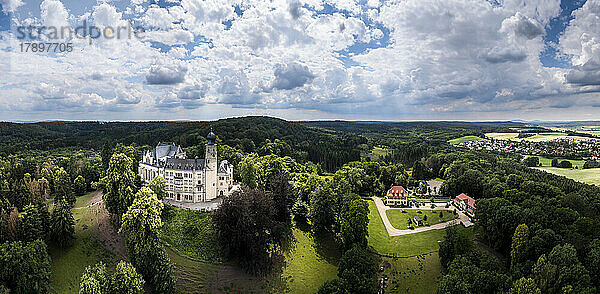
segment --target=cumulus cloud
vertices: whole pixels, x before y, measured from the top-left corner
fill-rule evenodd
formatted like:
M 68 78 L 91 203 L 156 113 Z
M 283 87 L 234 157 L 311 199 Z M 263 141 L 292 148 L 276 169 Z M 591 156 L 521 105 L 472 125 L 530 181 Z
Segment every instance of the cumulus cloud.
M 159 85 L 168 85 L 181 83 L 185 80 L 185 76 L 187 72 L 187 68 L 184 64 L 173 63 L 171 64 L 156 64 L 151 66 L 146 77 L 146 81 L 148 84 Z
M 574 84 L 582 86 L 600 85 L 600 64 L 594 61 L 595 60 L 591 60 L 582 65 L 573 66 L 565 76 L 567 83 Z
M 41 13 L 41 17 L 44 25 L 49 27 L 51 26 L 59 28 L 68 26 L 68 20 L 69 14 L 61 1 L 55 0 L 44 0 L 40 5 Z
M 515 15 L 505 19 L 502 23 L 501 31 L 506 32 L 511 32 L 517 35 L 525 38 L 530 40 L 539 36 L 545 33 L 544 27 L 537 21 L 518 12 Z
M 290 90 L 299 87 L 301 87 L 310 82 L 314 79 L 315 75 L 311 73 L 308 67 L 297 62 L 293 62 L 285 65 L 279 64 L 275 66 L 274 73 L 275 78 L 270 88 L 285 90 Z
M 8 13 L 15 12 L 17 8 L 23 5 L 24 3 L 23 4 L 22 0 L 0 0 L 0 4 L 4 13 Z
M 485 60 L 492 63 L 516 62 L 520 62 L 524 60 L 527 56 L 525 52 L 518 48 L 503 48 L 495 47 L 485 55 Z
M 23 12 L 16 15 L 30 15 L 16 22 L 66 24 L 73 20 L 85 20 L 99 26 L 114 26 L 131 22 L 146 27 L 145 39 L 111 43 L 100 40 L 89 45 L 83 40 L 73 40 L 76 50 L 67 55 L 19 54 L 6 49 L 15 47 L 5 38 L 0 38 L 0 57 L 10 61 L 11 74 L 0 77 L 0 94 L 5 95 L 10 88 L 15 100 L 1 101 L 2 106 L 41 109 L 48 107 L 122 111 L 135 108 L 139 114 L 151 108 L 169 109 L 165 116 L 205 107 L 217 108 L 317 110 L 324 115 L 375 115 L 379 118 L 395 119 L 400 115 L 434 115 L 455 112 L 505 111 L 536 109 L 549 105 L 566 108 L 598 104 L 597 99 L 576 97 L 600 90 L 600 0 L 589 0 L 577 11 L 556 45 L 561 55 L 571 59 L 572 68 L 551 68 L 543 66 L 538 58 L 547 46 L 542 38 L 551 19 L 560 14 L 560 0 L 520 0 L 484 1 L 452 0 L 354 1 L 330 0 L 250 1 L 228 0 L 217 1 L 197 0 L 169 1 L 168 7 L 156 5 L 155 1 L 131 0 L 128 9 L 109 1 L 84 0 L 92 8 L 82 12 L 57 0 L 44 0 L 40 6 L 41 18 L 29 17 L 37 13 Z M 4 3 L 17 3 L 19 0 L 0 0 L 6 10 Z

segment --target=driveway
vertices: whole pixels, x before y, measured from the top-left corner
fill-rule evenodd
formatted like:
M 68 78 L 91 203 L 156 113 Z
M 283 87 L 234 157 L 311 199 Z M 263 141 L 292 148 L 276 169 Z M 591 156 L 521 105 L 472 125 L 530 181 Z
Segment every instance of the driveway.
M 389 236 L 395 236 L 411 234 L 426 231 L 437 229 L 441 229 L 464 222 L 469 221 L 469 218 L 462 212 L 457 210 L 459 217 L 458 219 L 450 221 L 429 226 L 415 228 L 414 230 L 406 229 L 408 230 L 401 230 L 394 228 L 387 217 L 386 212 L 389 209 L 397 209 L 387 207 L 383 202 L 381 198 L 377 197 L 372 197 L 375 204 Z M 415 210 L 431 210 L 430 206 L 424 206 L 419 208 L 403 208 L 406 210 L 412 209 Z M 434 210 L 449 210 L 444 207 L 436 206 Z

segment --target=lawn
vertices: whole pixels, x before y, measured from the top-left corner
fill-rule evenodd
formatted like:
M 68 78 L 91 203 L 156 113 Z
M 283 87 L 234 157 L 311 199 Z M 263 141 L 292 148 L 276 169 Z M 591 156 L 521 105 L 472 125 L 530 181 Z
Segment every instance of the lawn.
M 542 170 L 550 173 L 562 176 L 581 182 L 589 184 L 598 185 L 600 186 L 600 168 L 588 169 L 568 169 L 553 167 L 537 167 L 536 169 Z
M 414 257 L 393 259 L 384 257 L 383 260 L 384 274 L 389 278 L 387 292 L 392 293 L 435 293 L 438 283 L 442 276 L 442 269 L 437 251 L 425 254 Z
M 463 136 L 463 137 L 452 139 L 447 142 L 451 144 L 452 145 L 456 145 L 462 143 L 473 141 L 475 141 L 484 140 L 484 139 L 477 136 Z
M 114 255 L 105 248 L 92 234 L 93 227 L 95 223 L 93 220 L 94 216 L 90 208 L 86 208 L 87 203 L 92 196 L 91 193 L 78 198 L 73 211 L 76 226 L 75 229 L 75 240 L 73 246 L 67 249 L 61 249 L 50 243 L 49 248 L 49 252 L 52 262 L 51 293 L 77 293 L 79 290 L 79 284 L 80 278 L 85 268 L 100 261 L 105 262 L 111 268 L 116 262 Z
M 319 287 L 327 281 L 337 277 L 337 264 L 340 255 L 332 238 L 321 238 L 316 241 L 312 234 L 309 230 L 301 230 L 294 227 L 293 236 L 295 241 L 291 247 L 285 254 L 285 262 L 281 278 L 285 286 L 275 292 L 296 293 L 316 293 Z
M 315 293 L 321 285 L 328 280 L 336 278 L 339 255 L 335 242 L 331 237 L 321 237 L 316 241 L 309 229 L 293 228 L 291 242 L 285 246 L 284 251 L 283 261 L 269 277 L 256 277 L 246 274 L 238 267 L 221 258 L 218 241 L 216 240 L 209 213 L 186 210 L 175 208 L 169 208 L 165 214 L 165 222 L 162 230 L 161 239 L 168 247 L 168 252 L 171 259 L 175 264 L 177 278 L 177 292 L 182 293 L 213 292 L 222 292 L 233 293 L 246 292 L 311 293 Z
M 439 211 L 421 210 L 421 213 L 417 213 L 418 210 L 414 209 L 407 209 L 405 213 L 402 212 L 402 209 L 390 209 L 386 211 L 386 214 L 391 223 L 394 228 L 403 230 L 404 229 L 408 229 L 408 224 L 407 220 L 409 217 L 412 221 L 415 216 L 420 216 L 423 220 L 426 215 L 428 220 L 426 222 L 430 225 L 434 225 L 443 222 L 449 221 L 453 219 L 453 215 L 451 211 L 444 211 L 441 222 L 439 216 Z
M 221 262 L 220 249 L 216 234 L 212 226 L 212 220 L 209 212 L 203 212 L 176 208 L 171 206 L 165 205 L 164 220 L 160 238 L 163 243 L 182 255 L 197 260 L 215 263 Z
M 405 257 L 418 255 L 437 251 L 439 248 L 437 241 L 442 241 L 445 230 L 432 230 L 419 233 L 390 237 L 387 232 L 374 204 L 372 201 L 368 201 L 369 207 L 368 243 L 376 251 L 382 254 L 393 254 Z

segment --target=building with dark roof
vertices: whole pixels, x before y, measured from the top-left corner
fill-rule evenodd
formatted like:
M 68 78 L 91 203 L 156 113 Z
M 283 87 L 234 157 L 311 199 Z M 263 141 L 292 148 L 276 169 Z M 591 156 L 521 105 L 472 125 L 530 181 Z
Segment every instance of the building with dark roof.
M 206 159 L 201 159 L 195 158 L 193 159 L 187 158 L 186 153 L 181 147 L 173 144 L 168 144 L 160 143 L 154 148 L 145 152 L 142 159 L 139 163 L 139 174 L 143 182 L 148 183 L 158 176 L 162 177 L 166 182 L 165 189 L 167 193 L 167 199 L 183 202 L 204 202 L 213 200 L 218 197 L 227 196 L 233 187 L 233 165 L 224 160 L 218 163 L 217 152 L 216 136 L 212 131 L 207 135 L 206 154 Z

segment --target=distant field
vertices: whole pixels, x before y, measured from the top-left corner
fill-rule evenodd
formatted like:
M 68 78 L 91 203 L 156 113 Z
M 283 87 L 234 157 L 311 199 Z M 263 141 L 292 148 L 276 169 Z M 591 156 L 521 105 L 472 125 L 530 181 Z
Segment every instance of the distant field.
M 560 162 L 565 160 L 570 161 L 573 166 L 573 167 L 577 167 L 580 169 L 582 168 L 585 162 L 584 160 L 574 160 L 559 158 L 557 158 L 559 161 Z M 540 162 L 542 165 L 542 167 L 551 167 L 552 158 L 548 158 L 539 156 L 535 156 L 539 158 Z M 566 169 L 564 170 L 568 170 L 570 169 Z M 530 156 L 525 156 L 528 157 Z
M 520 140 L 516 137 L 520 134 L 518 133 L 486 133 L 485 136 L 492 139 L 503 140 Z
M 432 212 L 431 210 L 421 210 L 421 213 L 417 213 L 417 210 L 407 210 L 403 214 L 401 209 L 391 209 L 386 211 L 386 214 L 391 223 L 394 228 L 403 230 L 404 229 L 408 229 L 408 217 L 412 220 L 415 216 L 419 216 L 423 219 L 424 215 L 428 217 L 426 222 L 430 225 L 434 225 L 440 223 L 439 211 Z M 445 222 L 453 219 L 453 213 L 444 210 L 442 221 L 440 222 Z
M 578 136 L 569 136 L 565 133 L 557 132 L 549 132 L 547 133 L 539 133 L 529 137 L 523 138 L 517 138 L 520 133 L 486 133 L 485 136 L 489 138 L 501 140 L 508 140 L 519 141 L 523 140 L 535 142 L 539 142 L 548 141 L 561 138 L 580 139 L 584 140 L 589 138 L 582 137 Z
M 547 172 L 566 177 L 584 183 L 596 185 L 600 185 L 600 168 L 590 169 L 566 169 L 554 167 L 538 167 L 535 169 L 543 170 Z
M 448 142 L 452 145 L 456 145 L 462 143 L 473 141 L 477 141 L 482 140 L 484 139 L 477 136 L 464 136 L 459 138 L 449 140 Z

